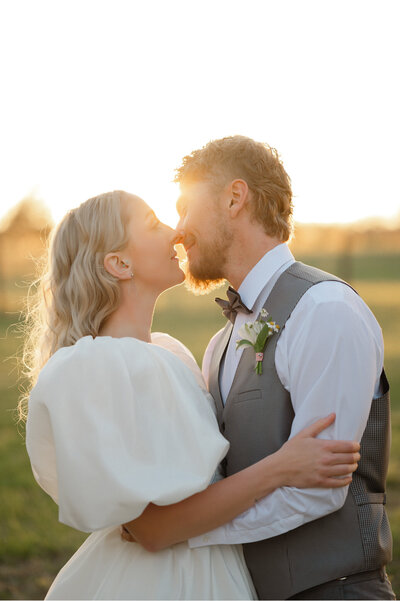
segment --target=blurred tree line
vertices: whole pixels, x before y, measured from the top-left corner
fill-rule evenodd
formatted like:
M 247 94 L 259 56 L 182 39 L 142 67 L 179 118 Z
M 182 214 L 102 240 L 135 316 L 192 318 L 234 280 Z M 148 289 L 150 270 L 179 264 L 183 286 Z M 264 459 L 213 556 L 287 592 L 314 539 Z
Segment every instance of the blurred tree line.
M 53 225 L 50 213 L 46 206 L 40 201 L 34 198 L 29 197 L 24 199 L 9 211 L 0 223 L 0 311 L 14 311 L 20 309 L 19 301 L 27 292 L 27 285 L 35 279 L 36 263 L 44 254 L 48 237 Z
M 296 224 L 295 234 L 290 246 L 296 258 L 333 272 L 348 281 L 359 278 L 361 257 L 365 264 L 364 271 L 369 270 L 377 257 L 384 255 L 390 263 L 390 271 L 393 275 L 397 271 L 400 279 L 400 220 L 393 223 L 391 228 L 385 223 L 370 219 L 363 222 L 347 225 Z M 20 309 L 19 300 L 27 293 L 27 285 L 35 278 L 35 261 L 41 257 L 45 251 L 47 239 L 53 225 L 50 213 L 44 203 L 33 197 L 27 197 L 15 206 L 0 222 L 0 311 L 14 311 Z M 375 271 L 380 272 L 383 280 L 386 276 L 381 267 L 386 262 L 381 260 Z

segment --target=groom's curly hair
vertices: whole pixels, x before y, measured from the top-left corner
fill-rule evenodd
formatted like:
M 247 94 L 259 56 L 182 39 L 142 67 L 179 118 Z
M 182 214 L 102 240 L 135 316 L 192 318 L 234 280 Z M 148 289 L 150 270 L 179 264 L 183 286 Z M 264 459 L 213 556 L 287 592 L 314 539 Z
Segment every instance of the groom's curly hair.
M 247 137 L 237 135 L 211 141 L 202 148 L 194 151 L 183 158 L 181 166 L 176 171 L 174 182 L 181 183 L 206 180 L 215 185 L 217 189 L 221 189 L 229 179 L 242 179 L 246 181 L 251 192 L 251 198 L 249 206 L 253 218 L 262 224 L 266 233 L 272 237 L 276 237 L 283 242 L 289 240 L 293 232 L 293 210 L 291 180 L 284 168 L 276 149 Z

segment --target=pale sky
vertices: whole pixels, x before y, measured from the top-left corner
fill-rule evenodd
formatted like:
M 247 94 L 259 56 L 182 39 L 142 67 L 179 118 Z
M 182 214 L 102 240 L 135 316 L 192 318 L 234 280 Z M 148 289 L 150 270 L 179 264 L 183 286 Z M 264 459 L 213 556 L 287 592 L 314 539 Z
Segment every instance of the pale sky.
M 172 181 L 174 169 L 184 155 L 213 139 L 234 134 L 247 135 L 276 147 L 292 180 L 295 197 L 295 217 L 298 221 L 345 222 L 376 216 L 399 218 L 400 196 L 398 184 L 400 125 L 399 112 L 400 2 L 382 0 L 239 0 L 106 0 L 12 0 L 0 2 L 0 154 L 1 184 L 0 217 L 15 203 L 32 192 L 48 204 L 56 221 L 69 209 L 92 196 L 115 188 L 141 195 L 169 225 L 177 222 L 174 206 L 178 191 Z

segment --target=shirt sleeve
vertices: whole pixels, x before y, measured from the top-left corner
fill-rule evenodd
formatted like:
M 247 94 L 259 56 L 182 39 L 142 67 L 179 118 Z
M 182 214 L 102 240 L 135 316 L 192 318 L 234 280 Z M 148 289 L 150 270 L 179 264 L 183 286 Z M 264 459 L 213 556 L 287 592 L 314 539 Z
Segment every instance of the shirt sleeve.
M 319 418 L 335 411 L 337 420 L 319 436 L 328 439 L 360 440 L 366 425 L 377 379 L 381 373 L 383 358 L 383 345 L 380 328 L 372 314 L 363 302 L 350 288 L 329 282 L 330 287 L 324 283 L 327 292 L 334 290 L 334 294 L 319 295 L 316 301 L 313 294 L 304 297 L 288 321 L 279 341 L 275 359 L 278 373 L 284 387 L 290 391 L 295 414 L 290 437 Z M 348 492 L 348 487 L 337 489 L 301 489 L 285 487 L 278 489 L 232 521 L 204 535 L 191 539 L 189 543 L 191 547 L 213 544 L 235 544 L 252 542 L 276 536 L 340 509 L 344 503 Z

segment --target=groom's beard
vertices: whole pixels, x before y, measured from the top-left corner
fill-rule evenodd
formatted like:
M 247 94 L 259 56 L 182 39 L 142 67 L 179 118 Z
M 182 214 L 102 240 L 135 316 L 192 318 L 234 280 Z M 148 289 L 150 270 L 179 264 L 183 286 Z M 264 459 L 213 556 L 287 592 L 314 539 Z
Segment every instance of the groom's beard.
M 220 223 L 217 229 L 218 233 L 215 240 L 211 242 L 202 242 L 196 239 L 197 253 L 199 257 L 195 263 L 188 260 L 183 266 L 186 274 L 186 280 L 185 284 L 188 289 L 195 294 L 206 294 L 219 287 L 225 283 L 224 270 L 232 240 L 232 234 Z
M 213 290 L 225 284 L 225 278 L 209 279 L 204 279 L 198 278 L 191 273 L 189 264 L 186 261 L 182 266 L 186 276 L 185 283 L 185 287 L 191 292 L 196 295 L 202 295 L 210 293 Z

